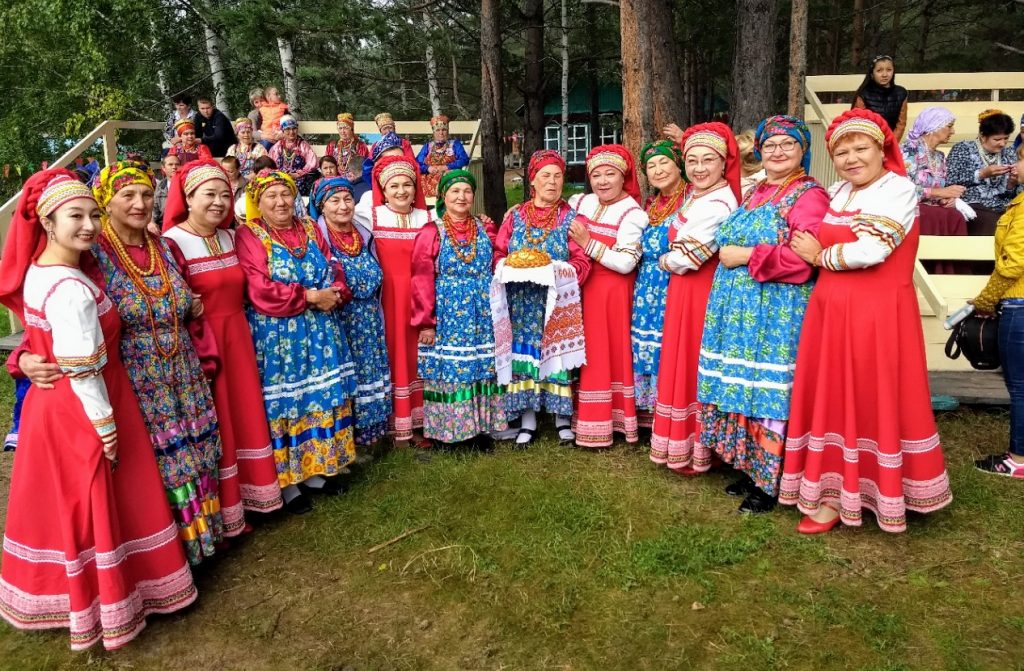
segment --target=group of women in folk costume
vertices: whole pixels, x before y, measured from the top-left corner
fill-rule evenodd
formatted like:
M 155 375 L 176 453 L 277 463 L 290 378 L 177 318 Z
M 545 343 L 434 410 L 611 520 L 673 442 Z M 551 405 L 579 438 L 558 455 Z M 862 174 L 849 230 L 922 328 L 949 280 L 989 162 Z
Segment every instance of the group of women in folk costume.
M 426 210 L 416 165 L 397 144 L 375 151 L 372 202 L 355 203 L 352 183 L 344 176 L 321 179 L 311 187 L 310 218 L 295 217 L 296 182 L 285 172 L 265 168 L 248 181 L 246 225 L 232 231 L 232 195 L 227 175 L 213 161 L 192 161 L 176 174 L 169 190 L 163 238 L 150 235 L 153 177 L 145 165 L 125 161 L 105 168 L 93 192 L 64 170 L 42 171 L 26 182 L 0 264 L 0 301 L 22 316 L 28 338 L 12 360 L 31 379 L 14 466 L 0 577 L 0 615 L 19 628 L 69 627 L 74 647 L 124 645 L 143 628 L 146 614 L 180 609 L 197 598 L 189 567 L 222 550 L 230 538 L 249 530 L 246 515 L 281 508 L 306 513 L 314 495 L 336 495 L 357 450 L 390 433 L 398 442 L 490 448 L 493 435 L 526 447 L 536 436 L 539 411 L 550 413 L 561 440 L 594 449 L 611 445 L 616 433 L 635 443 L 641 424 L 651 424 L 651 460 L 684 475 L 696 475 L 722 463 L 738 472 L 726 493 L 744 497 L 741 511 L 764 513 L 780 502 L 801 508 L 800 533 L 821 533 L 841 522 L 858 526 L 869 509 L 885 531 L 904 530 L 907 510 L 930 512 L 950 503 L 951 493 L 929 398 L 920 320 L 911 277 L 917 241 L 917 197 L 885 120 L 857 108 L 837 117 L 825 137 L 841 181 L 827 193 L 808 175 L 810 136 L 802 121 L 781 115 L 761 122 L 754 140 L 767 177 L 741 195 L 737 146 L 729 128 L 716 122 L 694 126 L 675 144 L 663 140 L 645 146 L 639 159 L 653 193 L 641 210 L 635 160 L 621 145 L 598 146 L 586 159 L 591 194 L 563 201 L 565 163 L 556 152 L 537 151 L 527 168 L 533 198 L 509 211 L 499 226 L 472 213 L 476 183 L 469 171 L 452 169 L 439 177 L 436 212 Z
M 739 510 L 758 514 L 773 509 L 777 502 L 798 506 L 805 515 L 798 526 L 801 533 L 822 533 L 841 522 L 857 526 L 868 509 L 884 531 L 904 530 L 907 510 L 930 512 L 949 504 L 952 497 L 930 402 L 920 322 L 911 276 L 917 240 L 915 188 L 907 178 L 896 143 L 883 118 L 860 108 L 839 116 L 828 132 L 828 147 L 842 181 L 827 194 L 808 174 L 811 135 L 802 121 L 781 115 L 764 120 L 755 133 L 755 149 L 767 176 L 741 195 L 737 151 L 731 131 L 722 124 L 703 124 L 687 129 L 678 145 L 664 140 L 643 147 L 641 165 L 653 193 L 647 204 L 648 221 L 631 225 L 630 162 L 608 156 L 587 165 L 593 195 L 577 199 L 575 239 L 598 264 L 611 252 L 626 253 L 637 266 L 629 324 L 620 319 L 619 285 L 584 285 L 584 320 L 600 346 L 587 344 L 587 361 L 580 374 L 576 443 L 590 447 L 608 445 L 611 431 L 635 441 L 633 426 L 652 423 L 650 459 L 684 475 L 697 475 L 720 463 L 733 467 L 739 477 L 726 487 L 727 494 L 744 497 Z M 627 328 L 632 340 L 632 372 L 624 375 L 616 363 Z M 615 231 L 615 239 L 594 241 L 594 234 Z M 621 214 L 613 224 L 607 212 L 616 203 Z M 617 165 L 619 176 L 604 173 L 606 165 Z M 629 276 L 634 268 L 627 262 L 618 266 Z

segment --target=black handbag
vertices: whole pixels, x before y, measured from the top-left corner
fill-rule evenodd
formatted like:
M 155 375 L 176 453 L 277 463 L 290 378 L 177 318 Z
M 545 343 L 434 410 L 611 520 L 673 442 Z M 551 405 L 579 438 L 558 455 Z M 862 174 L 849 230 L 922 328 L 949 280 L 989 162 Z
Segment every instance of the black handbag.
M 957 359 L 962 354 L 975 370 L 996 370 L 1000 365 L 998 339 L 999 315 L 982 317 L 972 313 L 954 326 L 945 346 L 945 355 L 951 359 Z

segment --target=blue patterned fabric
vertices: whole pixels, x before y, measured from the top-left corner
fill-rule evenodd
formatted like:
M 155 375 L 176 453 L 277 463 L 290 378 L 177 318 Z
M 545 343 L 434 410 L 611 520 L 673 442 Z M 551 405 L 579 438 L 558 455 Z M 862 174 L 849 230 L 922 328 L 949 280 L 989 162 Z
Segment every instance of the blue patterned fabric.
M 789 403 L 799 336 L 813 281 L 802 284 L 755 281 L 745 265 L 729 269 L 721 263 L 716 270 L 708 303 L 699 362 L 698 401 L 713 404 L 722 412 L 737 413 L 749 418 L 785 420 L 789 417 Z M 719 246 L 733 245 L 751 247 L 760 244 L 777 244 L 788 239 L 789 227 L 784 214 L 800 195 L 817 184 L 810 180 L 795 188 L 777 204 L 769 202 L 752 209 L 742 205 L 723 222 L 716 235 Z
M 313 475 L 334 475 L 355 456 L 352 435 L 351 399 L 356 393 L 355 368 L 341 320 L 335 315 L 312 309 L 291 317 L 273 317 L 259 312 L 250 303 L 246 312 L 253 335 L 266 410 L 280 483 L 284 486 L 301 482 Z M 333 283 L 333 270 L 316 243 L 312 223 L 306 219 L 307 244 L 305 256 L 296 259 L 284 245 L 271 241 L 258 220 L 249 227 L 270 249 L 268 262 L 271 279 L 278 282 L 301 285 L 309 289 L 325 289 Z
M 435 299 L 436 332 L 434 346 L 419 345 L 418 373 L 424 382 L 424 436 L 445 442 L 463 441 L 482 433 L 507 428 L 500 387 L 496 382 L 494 333 L 490 306 L 489 289 L 492 276 L 492 246 L 482 222 L 475 219 L 476 253 L 468 264 L 458 257 L 453 243 L 442 226 L 438 226 L 440 239 L 439 252 L 436 260 Z
M 659 267 L 660 257 L 669 252 L 669 228 L 677 213 L 673 213 L 663 221 L 646 227 L 641 240 L 641 258 L 635 286 L 631 328 L 636 409 L 653 412 L 657 393 L 657 377 L 660 357 L 667 289 L 671 274 Z
M 343 268 L 347 284 L 354 298 L 337 313 L 354 362 L 357 386 L 354 405 L 355 425 L 355 441 L 357 445 L 370 445 L 386 434 L 388 419 L 392 410 L 390 370 L 387 357 L 383 316 L 380 305 L 379 294 L 383 273 L 370 244 L 366 242 L 357 256 L 349 256 L 332 246 L 333 255 Z

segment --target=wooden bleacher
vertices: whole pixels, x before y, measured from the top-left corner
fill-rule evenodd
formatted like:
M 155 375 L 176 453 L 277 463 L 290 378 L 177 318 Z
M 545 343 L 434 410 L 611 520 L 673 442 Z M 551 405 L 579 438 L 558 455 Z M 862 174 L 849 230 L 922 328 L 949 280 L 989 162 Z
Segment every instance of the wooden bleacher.
M 987 280 L 987 276 L 965 275 L 930 275 L 919 260 L 992 260 L 994 239 L 982 236 L 974 237 L 921 236 L 914 281 L 917 288 L 933 394 L 953 396 L 967 403 L 1008 403 L 1008 397 L 1000 372 L 974 371 L 964 359 L 950 360 L 944 355 L 944 346 L 949 334 L 941 325 L 947 315 L 977 295 Z M 982 73 L 897 73 L 896 82 L 912 92 L 908 106 L 908 131 L 921 110 L 930 106 L 943 106 L 957 116 L 954 135 L 939 149 L 946 152 L 954 143 L 977 136 L 977 115 L 986 109 L 999 108 L 1017 121 L 1024 110 L 1024 101 L 1000 101 L 1003 90 L 1024 89 L 1024 72 L 986 72 Z M 827 186 L 837 179 L 824 142 L 825 131 L 833 118 L 849 108 L 855 91 L 863 79 L 862 75 L 807 76 L 805 116 L 812 133 L 812 175 Z M 948 100 L 916 101 L 921 92 L 952 92 L 958 92 L 958 100 Z M 822 103 L 820 94 L 844 93 L 844 103 Z

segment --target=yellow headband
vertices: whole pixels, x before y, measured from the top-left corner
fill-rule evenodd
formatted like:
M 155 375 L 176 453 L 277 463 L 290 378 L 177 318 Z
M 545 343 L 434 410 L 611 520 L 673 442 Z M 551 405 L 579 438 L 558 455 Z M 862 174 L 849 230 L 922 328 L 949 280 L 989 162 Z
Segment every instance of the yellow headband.
M 876 141 L 880 146 L 884 146 L 884 133 L 878 125 L 871 121 L 862 117 L 853 117 L 840 123 L 834 130 L 830 138 L 828 146 L 830 152 L 832 151 L 841 137 L 847 134 L 854 133 L 861 133 L 867 135 Z
M 978 121 L 979 123 L 983 121 L 988 118 L 999 115 L 1003 115 L 1003 111 L 999 109 L 988 109 L 981 112 L 978 116 Z

